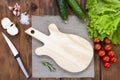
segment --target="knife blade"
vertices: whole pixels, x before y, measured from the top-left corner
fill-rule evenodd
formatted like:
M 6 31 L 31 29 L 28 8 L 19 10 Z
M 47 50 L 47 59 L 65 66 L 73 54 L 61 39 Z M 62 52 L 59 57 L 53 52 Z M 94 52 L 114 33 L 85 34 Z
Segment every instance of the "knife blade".
M 8 45 L 12 52 L 20 67 L 27 79 L 28 77 L 29 79 L 29 76 L 20 58 L 19 52 L 17 50 L 13 44 L 7 36 L 3 33 L 2 34 L 3 36 Z

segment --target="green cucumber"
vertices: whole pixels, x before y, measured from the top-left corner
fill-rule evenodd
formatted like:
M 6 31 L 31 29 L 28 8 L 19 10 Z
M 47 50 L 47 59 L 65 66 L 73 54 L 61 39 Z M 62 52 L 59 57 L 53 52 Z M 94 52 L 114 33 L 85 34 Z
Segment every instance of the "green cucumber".
M 63 19 L 65 23 L 67 23 L 68 15 L 67 7 L 66 4 L 66 0 L 57 0 L 57 2 L 60 14 L 61 18 Z
M 85 13 L 82 9 L 77 1 L 78 0 L 67 0 L 67 1 L 69 5 L 72 9 L 76 16 L 80 19 L 84 20 L 86 18 L 86 14 Z

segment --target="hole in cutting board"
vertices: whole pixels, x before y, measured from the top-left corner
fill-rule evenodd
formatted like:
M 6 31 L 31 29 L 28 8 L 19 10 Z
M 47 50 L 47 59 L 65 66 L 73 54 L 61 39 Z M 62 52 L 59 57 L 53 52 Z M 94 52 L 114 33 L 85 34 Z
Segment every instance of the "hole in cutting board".
M 31 30 L 31 33 L 34 34 L 36 32 L 33 30 Z

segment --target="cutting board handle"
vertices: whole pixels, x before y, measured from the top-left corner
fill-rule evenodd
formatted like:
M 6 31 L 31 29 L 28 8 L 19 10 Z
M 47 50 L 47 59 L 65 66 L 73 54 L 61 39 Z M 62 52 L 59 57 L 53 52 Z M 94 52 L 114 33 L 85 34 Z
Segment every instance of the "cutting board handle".
M 25 32 L 31 36 L 32 36 L 37 39 L 43 42 L 45 42 L 48 38 L 49 36 L 46 35 L 39 31 L 34 28 L 30 27 L 32 28 L 27 29 Z M 51 24 L 48 26 L 50 34 L 54 35 L 54 33 L 57 34 L 55 33 L 60 33 L 60 32 L 55 24 Z
M 55 35 L 57 31 L 57 33 L 61 33 L 58 29 L 56 25 L 52 23 L 52 25 L 51 23 L 48 27 L 50 34 L 54 34 L 55 32 Z
M 39 31 L 34 28 L 30 27 L 32 28 L 27 29 L 25 32 L 31 36 L 43 42 L 46 40 L 47 40 L 48 36 Z

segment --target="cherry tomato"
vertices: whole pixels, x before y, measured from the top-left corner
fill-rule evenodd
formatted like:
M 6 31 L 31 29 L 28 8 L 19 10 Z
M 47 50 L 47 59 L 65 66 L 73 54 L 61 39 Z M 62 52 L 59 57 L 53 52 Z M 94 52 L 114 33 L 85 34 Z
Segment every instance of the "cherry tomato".
M 105 44 L 110 44 L 111 42 L 111 40 L 107 38 L 105 38 L 104 41 Z
M 110 58 L 109 56 L 104 56 L 103 59 L 104 62 L 109 62 Z
M 109 50 L 111 51 L 108 51 L 107 55 L 111 57 L 112 57 L 116 54 L 115 53 L 113 50 Z
M 113 57 L 109 60 L 114 63 L 117 62 L 117 58 L 115 57 Z
M 109 62 L 105 62 L 107 63 L 104 63 L 104 67 L 106 68 L 110 68 L 111 64 Z
M 105 56 L 105 54 L 106 54 L 104 50 L 100 50 L 99 49 L 98 54 L 100 57 Z
M 93 39 L 94 43 L 99 43 L 100 41 L 100 39 L 99 38 L 95 38 Z
M 97 43 L 97 44 L 94 45 L 94 49 L 98 51 L 99 50 L 101 49 L 101 45 Z
M 105 50 L 108 51 L 112 49 L 111 45 L 110 44 L 106 44 L 104 47 Z

